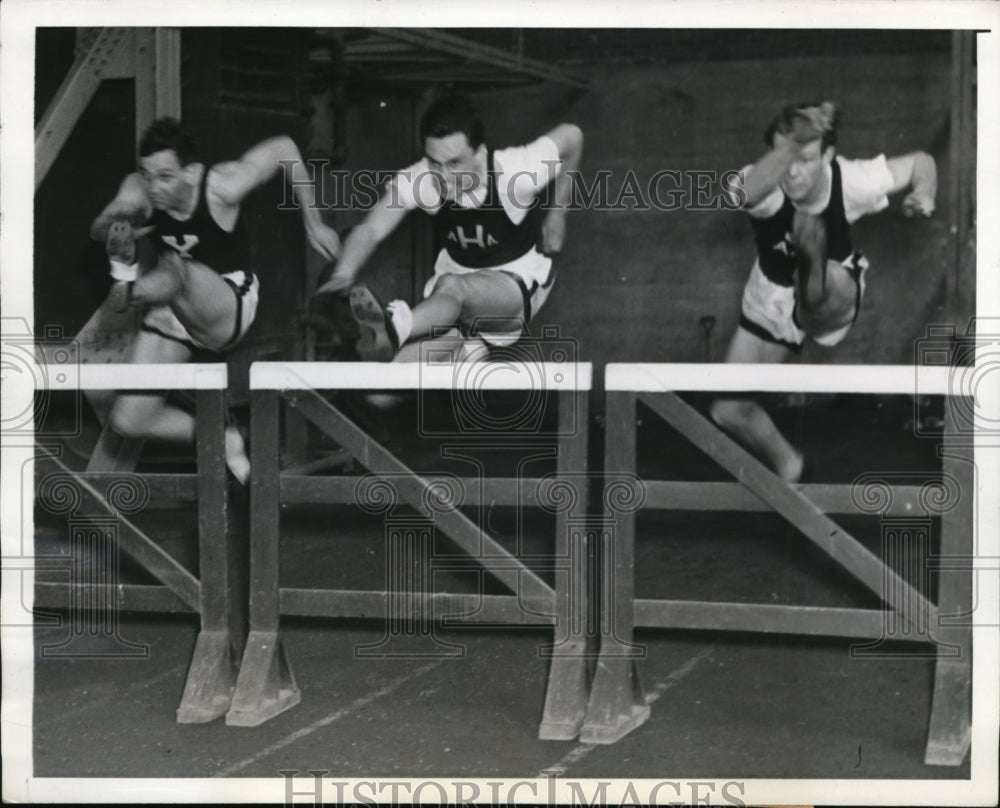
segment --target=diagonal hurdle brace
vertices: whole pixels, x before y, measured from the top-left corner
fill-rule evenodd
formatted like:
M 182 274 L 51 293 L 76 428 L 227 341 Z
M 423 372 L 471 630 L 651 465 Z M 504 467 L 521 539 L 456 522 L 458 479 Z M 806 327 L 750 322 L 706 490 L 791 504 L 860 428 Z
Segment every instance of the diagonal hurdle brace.
M 251 555 L 250 631 L 227 724 L 253 727 L 298 704 L 302 697 L 280 638 L 281 615 L 386 619 L 389 632 L 398 621 L 413 620 L 429 626 L 429 616 L 451 624 L 554 625 L 554 643 L 544 650 L 551 660 L 540 738 L 575 738 L 586 709 L 589 679 L 586 651 L 586 621 L 578 618 L 586 608 L 586 530 L 581 530 L 574 509 L 587 510 L 587 406 L 592 374 L 590 364 L 576 364 L 572 375 L 560 363 L 541 363 L 515 380 L 489 375 L 477 380 L 475 391 L 529 389 L 540 378 L 543 391 L 557 394 L 559 424 L 576 424 L 574 429 L 560 429 L 555 474 L 547 478 L 465 478 L 417 473 L 373 439 L 317 391 L 428 390 L 471 392 L 466 382 L 456 380 L 454 366 L 424 363 L 256 363 L 251 367 Z M 421 516 L 404 524 L 386 519 L 395 543 L 406 530 L 424 550 L 433 544 L 425 531 L 437 527 L 512 594 L 503 595 L 424 592 L 402 600 L 406 608 L 398 612 L 399 592 L 382 591 L 281 588 L 279 578 L 280 507 L 285 503 L 354 504 L 369 512 L 390 512 L 399 501 L 412 507 Z M 460 510 L 461 504 L 540 506 L 556 514 L 555 548 L 556 584 L 551 586 Z M 370 473 L 362 476 L 310 476 L 281 468 L 279 426 L 281 404 L 298 412 L 347 451 Z M 378 657 L 378 642 L 361 650 L 360 655 Z M 431 579 L 424 567 L 412 580 L 425 584 Z
M 826 514 L 863 512 L 910 516 L 918 503 L 942 515 L 942 557 L 970 557 L 973 546 L 969 517 L 957 506 L 963 492 L 974 492 L 970 451 L 944 451 L 943 478 L 954 483 L 954 497 L 934 503 L 940 492 L 929 494 L 925 487 L 882 485 L 889 494 L 882 511 L 863 508 L 865 496 L 849 485 L 789 485 L 675 393 L 679 391 L 723 391 L 838 392 L 836 375 L 803 366 L 782 367 L 777 374 L 773 365 L 609 364 L 606 369 L 607 413 L 605 472 L 611 482 L 619 474 L 633 475 L 636 468 L 636 403 L 641 401 L 731 474 L 738 483 L 643 481 L 642 491 L 621 508 L 605 495 L 606 518 L 615 528 L 615 542 L 603 549 L 602 576 L 608 591 L 602 604 L 602 644 L 581 741 L 611 744 L 643 723 L 651 713 L 639 681 L 637 662 L 644 654 L 633 641 L 634 627 L 650 627 L 744 631 L 852 637 L 884 641 L 887 625 L 903 627 L 901 639 L 929 641 L 937 645 L 934 695 L 927 745 L 927 762 L 959 765 L 968 748 L 970 722 L 971 628 L 946 626 L 939 615 L 960 614 L 971 605 L 971 576 L 943 578 L 936 606 Z M 861 609 L 642 599 L 634 598 L 635 512 L 642 509 L 774 511 L 782 516 L 827 555 L 881 599 L 888 609 Z M 852 367 L 853 393 L 913 394 L 915 382 L 914 368 L 903 366 Z M 953 405 L 947 368 L 921 368 L 921 393 L 947 396 L 947 420 L 954 425 Z M 934 626 L 935 636 L 919 633 Z
M 227 490 L 224 440 L 227 373 L 226 364 L 104 365 L 79 365 L 79 379 L 72 373 L 51 381 L 51 390 L 148 391 L 195 390 L 196 412 L 197 469 L 195 474 L 136 474 L 128 472 L 75 472 L 65 465 L 55 448 L 40 445 L 35 464 L 37 502 L 52 512 L 102 520 L 118 547 L 160 582 L 162 586 L 125 584 L 119 582 L 76 580 L 70 583 L 37 582 L 34 603 L 39 608 L 75 609 L 86 603 L 87 608 L 160 612 L 195 612 L 201 623 L 177 716 L 178 723 L 206 723 L 226 713 L 236 678 L 236 662 L 242 649 L 234 573 L 227 531 Z M 141 509 L 152 499 L 198 502 L 199 574 L 197 578 L 126 516 Z

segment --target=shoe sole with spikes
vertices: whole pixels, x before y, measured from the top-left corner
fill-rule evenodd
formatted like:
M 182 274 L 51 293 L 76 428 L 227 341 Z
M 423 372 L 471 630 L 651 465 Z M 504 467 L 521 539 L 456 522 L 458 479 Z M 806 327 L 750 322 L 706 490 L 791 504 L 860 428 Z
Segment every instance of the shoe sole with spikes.
M 359 327 L 359 338 L 357 344 L 357 349 L 362 361 L 375 361 L 386 362 L 391 361 L 396 352 L 392 329 L 384 305 L 367 286 L 360 284 L 350 289 L 349 300 L 352 314 Z
M 110 225 L 106 242 L 106 247 L 108 258 L 127 264 L 132 264 L 136 259 L 136 235 L 131 225 L 128 221 L 119 220 L 114 222 Z

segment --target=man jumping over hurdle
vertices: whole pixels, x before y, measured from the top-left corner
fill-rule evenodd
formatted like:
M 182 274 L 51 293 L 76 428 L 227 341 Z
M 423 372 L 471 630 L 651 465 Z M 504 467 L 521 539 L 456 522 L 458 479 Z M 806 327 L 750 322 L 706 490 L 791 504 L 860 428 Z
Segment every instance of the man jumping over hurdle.
M 742 171 L 742 183 L 732 191 L 750 217 L 757 248 L 757 258 L 744 289 L 740 322 L 727 350 L 726 362 L 759 363 L 782 362 L 800 351 L 807 336 L 821 346 L 835 346 L 845 338 L 857 316 L 865 289 L 866 258 L 851 244 L 850 225 L 864 215 L 880 211 L 889 205 L 887 196 L 911 188 L 902 205 L 903 215 L 928 217 L 934 212 L 937 179 L 934 158 L 921 151 L 887 159 L 882 155 L 870 160 L 848 160 L 836 154 L 838 111 L 831 102 L 787 106 L 765 131 L 766 154 Z M 715 400 L 710 411 L 715 421 L 764 460 L 788 483 L 801 479 L 805 458 L 788 443 L 762 408 L 748 400 Z
M 467 338 L 460 358 L 473 359 L 482 356 L 488 346 L 514 343 L 547 298 L 555 278 L 551 257 L 562 249 L 567 209 L 572 199 L 572 173 L 579 166 L 583 137 L 577 125 L 561 124 L 528 145 L 495 151 L 484 144 L 484 127 L 470 98 L 451 94 L 432 104 L 423 116 L 419 128 L 425 156 L 415 164 L 396 173 L 380 200 L 348 237 L 332 277 L 317 290 L 317 294 L 350 292 L 351 309 L 360 329 L 358 348 L 362 359 L 411 361 L 419 356 L 417 341 L 434 333 L 457 327 Z M 351 285 L 376 247 L 416 208 L 431 214 L 439 250 L 433 276 L 424 287 L 424 299 L 412 308 L 403 300 L 394 300 L 384 307 L 366 285 Z M 549 184 L 554 182 L 552 204 L 546 212 L 540 209 L 538 196 Z
M 309 174 L 292 139 L 278 136 L 252 147 L 238 160 L 207 166 L 199 162 L 193 140 L 173 118 L 155 121 L 144 133 L 139 144 L 139 170 L 125 177 L 117 194 L 91 225 L 91 238 L 107 244 L 112 274 L 127 305 L 144 307 L 145 313 L 130 354 L 131 363 L 177 363 L 189 361 L 196 349 L 226 352 L 243 337 L 255 318 L 259 281 L 249 268 L 247 235 L 239 220 L 241 203 L 250 192 L 269 181 L 283 166 L 300 206 L 309 243 L 328 260 L 335 258 L 340 246 L 336 233 L 321 222 Z M 111 427 L 122 436 L 193 442 L 195 434 L 194 416 L 167 403 L 163 395 L 119 395 L 110 414 Z M 245 484 L 250 474 L 243 438 L 233 424 L 226 429 L 227 464 L 236 478 Z M 140 272 L 135 245 L 136 235 L 149 232 L 159 252 L 155 267 Z

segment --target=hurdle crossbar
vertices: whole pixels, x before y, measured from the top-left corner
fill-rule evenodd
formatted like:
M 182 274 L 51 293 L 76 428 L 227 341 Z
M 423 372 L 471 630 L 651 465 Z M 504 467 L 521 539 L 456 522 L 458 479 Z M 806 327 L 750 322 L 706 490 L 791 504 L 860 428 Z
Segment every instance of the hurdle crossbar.
M 70 522 L 85 527 L 95 518 L 113 537 L 114 544 L 163 585 L 108 584 L 106 575 L 98 583 L 38 581 L 35 592 L 35 607 L 76 610 L 81 607 L 120 610 L 198 613 L 200 628 L 177 716 L 179 723 L 206 723 L 227 711 L 235 678 L 235 662 L 242 638 L 241 618 L 233 591 L 234 581 L 227 531 L 227 486 L 225 458 L 225 393 L 229 382 L 226 364 L 95 365 L 46 365 L 36 379 L 36 389 L 79 392 L 86 390 L 139 391 L 195 391 L 196 471 L 188 474 L 136 474 L 130 470 L 74 471 L 60 458 L 61 448 L 39 442 L 36 464 L 36 499 L 43 508 L 66 514 Z M 198 502 L 199 572 L 197 577 L 167 552 L 126 514 L 140 511 L 154 498 Z M 111 639 L 124 647 L 133 645 L 119 637 L 115 620 Z M 67 497 L 66 486 L 71 485 L 76 494 Z M 69 559 L 70 564 L 87 563 L 85 559 Z
M 836 365 L 784 365 L 745 363 L 611 363 L 605 367 L 605 391 L 641 393 L 680 392 L 740 392 L 843 393 L 843 380 Z M 860 394 L 949 395 L 963 389 L 961 382 L 972 368 L 935 365 L 927 366 L 881 365 L 851 365 L 850 370 L 851 392 Z
M 590 390 L 592 385 L 592 367 L 589 363 L 541 362 L 516 365 L 512 363 L 498 363 L 496 372 L 481 374 L 456 373 L 456 364 L 424 362 L 391 363 L 367 362 L 256 362 L 250 368 L 250 389 L 301 390 L 463 390 L 471 392 L 505 390 L 536 390 L 550 392 L 570 392 Z
M 225 390 L 228 385 L 228 372 L 225 363 L 198 364 L 192 363 L 176 364 L 87 364 L 43 365 L 37 366 L 37 388 L 54 391 L 101 390 L 124 391 L 141 390 L 156 391 Z
M 398 621 L 396 596 L 387 583 L 386 591 L 323 590 L 280 587 L 278 545 L 280 507 L 290 503 L 358 504 L 358 484 L 373 476 L 390 484 L 399 503 L 411 506 L 457 544 L 480 571 L 500 581 L 512 594 L 495 595 L 416 592 L 412 618 L 441 620 L 445 623 L 553 625 L 557 632 L 569 632 L 569 576 L 557 574 L 554 588 L 459 509 L 463 505 L 501 504 L 537 507 L 543 478 L 453 478 L 462 486 L 463 502 L 432 507 L 427 503 L 442 475 L 418 473 L 378 443 L 318 391 L 373 390 L 449 390 L 470 393 L 510 390 L 556 393 L 559 423 L 577 423 L 575 430 L 559 430 L 558 450 L 541 455 L 556 459 L 556 479 L 567 472 L 586 470 L 587 395 L 593 382 L 590 364 L 542 363 L 477 363 L 475 374 L 460 372 L 470 366 L 426 363 L 305 363 L 255 362 L 250 371 L 252 468 L 251 503 L 251 633 L 227 724 L 256 725 L 293 706 L 301 699 L 279 636 L 281 615 L 378 618 Z M 369 471 L 370 475 L 316 477 L 280 469 L 279 425 L 281 404 L 301 414 Z M 555 643 L 541 737 L 575 737 L 586 706 L 581 630 Z M 569 514 L 556 511 L 556 558 L 570 558 Z M 581 477 L 569 481 L 584 512 L 586 508 L 586 481 Z
M 886 485 L 895 501 L 882 512 L 863 511 L 852 499 L 853 485 L 797 485 L 787 484 L 675 393 L 679 390 L 739 394 L 758 391 L 840 393 L 837 374 L 819 366 L 610 364 L 605 373 L 608 418 L 605 463 L 606 474 L 634 473 L 636 466 L 636 403 L 642 403 L 736 478 L 737 483 L 697 483 L 663 480 L 644 482 L 646 498 L 635 507 L 618 512 L 606 502 L 617 536 L 602 561 L 606 587 L 613 581 L 609 603 L 602 604 L 602 653 L 580 739 L 596 743 L 612 743 L 645 721 L 650 712 L 639 684 L 633 633 L 636 627 L 680 628 L 841 636 L 874 640 L 858 649 L 877 654 L 880 646 L 895 639 L 935 644 L 936 674 L 925 762 L 958 766 L 968 749 L 970 734 L 971 633 L 968 627 L 946 627 L 938 615 L 966 614 L 971 606 L 971 576 L 942 576 L 936 605 L 827 516 L 828 512 L 900 517 L 924 510 L 920 487 Z M 645 509 L 776 511 L 883 601 L 886 610 L 643 599 L 634 598 L 635 511 Z M 947 445 L 957 432 L 953 399 L 969 387 L 962 375 L 975 369 L 962 367 L 851 366 L 851 393 L 946 396 L 942 474 L 958 483 L 960 493 L 975 491 L 971 445 Z M 952 507 L 941 511 L 943 557 L 967 558 L 973 547 L 970 508 Z M 888 624 L 902 629 L 888 632 Z

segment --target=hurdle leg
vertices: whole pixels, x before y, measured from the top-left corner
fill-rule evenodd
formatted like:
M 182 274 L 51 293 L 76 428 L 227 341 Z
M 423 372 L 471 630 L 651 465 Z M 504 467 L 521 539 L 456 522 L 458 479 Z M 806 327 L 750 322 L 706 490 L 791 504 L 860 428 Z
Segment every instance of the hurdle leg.
M 309 455 L 309 430 L 308 423 L 290 408 L 285 408 L 282 420 L 284 431 L 284 440 L 287 465 L 294 466 L 306 463 Z M 301 361 L 307 358 L 305 354 L 307 349 L 302 339 L 295 339 L 290 352 L 292 361 Z
M 88 462 L 86 472 L 118 471 L 125 472 L 133 471 L 137 465 L 144 443 L 142 439 L 128 438 L 123 438 L 113 431 L 108 422 L 105 422 Z
M 225 403 L 223 390 L 198 390 L 196 394 L 199 552 L 200 584 L 199 591 L 201 626 L 177 717 L 178 723 L 207 723 L 225 714 L 229 707 L 236 676 L 236 649 L 230 631 L 232 601 L 228 526 L 224 430 L 225 426 Z
M 631 508 L 614 513 L 605 495 L 607 522 L 601 554 L 601 646 L 587 711 L 580 734 L 580 740 L 587 743 L 602 744 L 613 743 L 646 721 L 650 713 L 639 679 L 637 659 L 644 657 L 644 649 L 632 643 L 634 628 L 633 602 L 634 591 L 635 513 Z M 617 472 L 634 473 L 636 466 L 636 399 L 632 393 L 607 392 L 605 472 L 609 484 Z
M 943 472 L 958 479 L 961 495 L 960 505 L 942 515 L 941 557 L 947 563 L 950 558 L 955 569 L 941 571 L 938 599 L 939 624 L 936 628 L 936 638 L 940 645 L 959 646 L 958 656 L 943 657 L 940 653 L 936 661 L 932 704 L 925 755 L 926 765 L 960 766 L 971 745 L 972 623 L 973 603 L 972 584 L 975 573 L 972 569 L 975 551 L 974 534 L 974 494 L 976 487 L 972 445 L 955 446 L 956 422 L 951 396 L 946 400 Z M 971 444 L 972 434 L 958 437 L 963 443 Z
M 538 737 L 543 740 L 573 740 L 578 734 L 587 709 L 590 676 L 587 631 L 587 544 L 593 533 L 586 520 L 574 519 L 570 512 L 562 510 L 557 514 L 556 525 L 555 558 L 564 560 L 569 568 L 561 575 L 557 565 L 555 591 L 557 622 L 542 719 Z M 571 474 L 581 512 L 586 514 L 588 497 L 586 477 L 580 473 L 587 470 L 587 458 L 589 393 L 559 393 L 560 449 L 556 468 L 560 474 Z M 575 434 L 569 433 L 575 426 Z
M 234 726 L 256 726 L 299 703 L 301 696 L 280 640 L 279 540 L 280 528 L 279 392 L 275 390 L 250 390 L 251 416 L 250 569 L 249 618 L 252 629 L 249 633 L 231 705 L 226 715 L 226 724 Z

